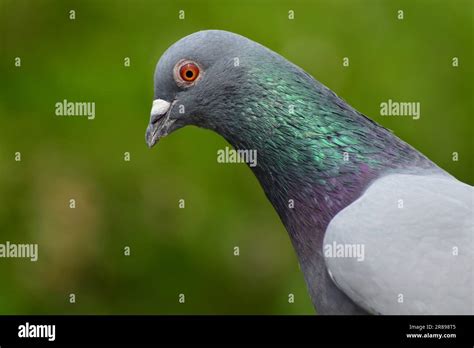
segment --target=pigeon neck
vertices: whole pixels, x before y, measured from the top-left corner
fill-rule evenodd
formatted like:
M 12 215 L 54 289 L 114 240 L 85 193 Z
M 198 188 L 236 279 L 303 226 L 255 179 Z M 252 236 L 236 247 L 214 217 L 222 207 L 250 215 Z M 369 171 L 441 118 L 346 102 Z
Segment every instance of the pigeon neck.
M 328 129 L 323 135 L 320 129 L 327 126 L 318 124 L 318 117 L 312 117 L 310 125 L 300 126 L 301 130 L 291 132 L 288 124 L 284 123 L 277 127 L 270 126 L 259 134 L 255 134 L 243 131 L 225 135 L 226 139 L 237 149 L 257 151 L 257 166 L 250 166 L 288 231 L 301 261 L 310 256 L 314 263 L 314 257 L 320 254 L 326 227 L 335 215 L 359 197 L 373 180 L 388 172 L 406 170 L 415 167 L 430 167 L 434 165 L 422 155 L 388 131 L 361 115 L 353 115 L 358 118 L 353 122 L 360 122 L 360 126 L 353 129 Z
M 216 108 L 214 118 L 219 120 L 212 128 L 227 139 L 235 148 L 257 152 L 257 166 L 251 167 L 287 229 L 301 259 L 320 250 L 327 225 L 337 213 L 358 198 L 373 180 L 390 170 L 413 167 L 428 167 L 433 165 L 429 160 L 387 130 L 358 112 L 330 90 L 299 68 L 276 55 L 267 55 L 265 63 L 254 63 L 237 89 L 222 90 L 224 100 L 228 99 L 225 93 L 236 93 L 232 99 L 236 101 L 231 109 L 223 102 Z

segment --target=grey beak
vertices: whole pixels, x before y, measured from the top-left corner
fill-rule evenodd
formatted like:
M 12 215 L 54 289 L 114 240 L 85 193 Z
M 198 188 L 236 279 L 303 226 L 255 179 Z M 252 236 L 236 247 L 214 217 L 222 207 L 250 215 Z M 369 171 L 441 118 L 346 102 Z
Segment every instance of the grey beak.
M 151 110 L 150 121 L 146 131 L 145 139 L 147 144 L 150 148 L 157 143 L 160 138 L 168 134 L 169 127 L 174 121 L 169 119 L 172 103 L 165 100 L 159 99 L 153 100 L 153 105 Z

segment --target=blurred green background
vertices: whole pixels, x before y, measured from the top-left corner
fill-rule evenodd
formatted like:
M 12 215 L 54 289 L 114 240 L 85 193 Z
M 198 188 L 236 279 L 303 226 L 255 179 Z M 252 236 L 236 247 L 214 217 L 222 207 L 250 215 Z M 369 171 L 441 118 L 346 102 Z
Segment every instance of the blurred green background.
M 39 243 L 39 261 L 0 258 L 0 314 L 57 313 L 91 313 L 310 314 L 314 312 L 287 233 L 250 170 L 244 164 L 217 164 L 216 151 L 227 146 L 224 140 L 210 131 L 188 127 L 163 140 L 151 151 L 143 141 L 153 95 L 152 77 L 156 61 L 169 45 L 187 34 L 204 29 L 223 29 L 238 33 L 260 42 L 306 70 L 363 113 L 387 127 L 462 181 L 473 184 L 473 123 L 472 119 L 473 1 L 380 1 L 376 0 L 316 1 L 45 1 L 1 0 L 0 133 L 0 243 Z M 380 117 L 379 104 L 386 100 L 421 101 L 421 119 Z M 96 102 L 96 120 L 55 116 L 55 104 L 63 100 Z M 342 57 L 350 57 L 350 67 L 342 67 Z M 178 293 L 185 293 L 186 304 L 178 303 Z M 178 209 L 178 199 L 185 199 L 186 209 Z M 452 67 L 452 57 L 459 57 L 459 68 Z M 76 10 L 76 20 L 69 20 L 69 10 Z M 295 10 L 295 20 L 288 20 L 288 10 Z M 131 256 L 124 256 L 124 246 L 131 246 Z M 69 293 L 76 294 L 76 304 L 69 303 Z M 397 19 L 397 10 L 404 10 L 404 20 Z M 185 20 L 178 19 L 178 10 L 185 10 Z M 459 152 L 459 162 L 452 161 L 452 152 Z M 288 293 L 295 294 L 295 303 L 288 303 Z M 130 57 L 131 67 L 124 67 L 124 57 Z M 234 246 L 240 246 L 240 256 L 233 256 Z M 72 197 L 77 203 L 75 210 L 68 207 Z M 131 161 L 124 161 L 124 152 L 131 152 Z M 21 163 L 14 160 L 15 152 L 21 152 Z M 15 57 L 21 57 L 21 67 L 15 67 Z

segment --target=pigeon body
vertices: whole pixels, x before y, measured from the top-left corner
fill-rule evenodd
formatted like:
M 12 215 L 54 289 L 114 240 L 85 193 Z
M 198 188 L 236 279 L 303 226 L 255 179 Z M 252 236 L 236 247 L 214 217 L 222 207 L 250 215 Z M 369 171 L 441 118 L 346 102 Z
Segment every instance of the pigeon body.
M 473 313 L 473 188 L 455 179 L 409 145 L 384 128 L 360 113 L 300 68 L 263 46 L 241 36 L 224 31 L 210 30 L 194 33 L 180 40 L 169 48 L 158 62 L 155 73 L 155 101 L 146 135 L 147 145 L 152 146 L 162 137 L 186 125 L 194 125 L 213 130 L 222 136 L 237 149 L 257 150 L 258 164 L 252 169 L 287 230 L 297 254 L 316 312 L 323 314 L 438 314 Z M 363 249 L 364 255 L 331 255 L 331 246 Z

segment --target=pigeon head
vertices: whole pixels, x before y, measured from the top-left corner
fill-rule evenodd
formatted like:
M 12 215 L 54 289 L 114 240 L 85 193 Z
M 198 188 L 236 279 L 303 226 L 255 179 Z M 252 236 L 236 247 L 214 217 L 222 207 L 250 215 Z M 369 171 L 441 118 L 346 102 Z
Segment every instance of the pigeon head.
M 294 66 L 283 58 L 261 45 L 237 34 L 218 30 L 207 30 L 194 33 L 181 39 L 167 49 L 157 63 L 154 78 L 154 98 L 148 127 L 146 133 L 146 142 L 150 148 L 161 138 L 186 125 L 193 125 L 214 130 L 228 139 L 234 137 L 246 129 L 251 137 L 253 131 L 260 133 L 268 128 L 269 123 L 264 120 L 265 116 L 273 113 L 264 112 L 264 105 L 259 105 L 255 100 L 266 101 L 270 95 L 266 90 L 273 87 L 269 83 L 276 74 L 270 70 L 289 71 L 281 66 Z M 276 100 L 277 105 L 285 102 Z
M 161 57 L 156 67 L 154 78 L 154 99 L 146 135 L 147 144 L 151 147 L 161 138 L 174 131 L 186 125 L 194 125 L 202 127 L 215 129 L 217 124 L 225 121 L 218 119 L 224 108 L 233 108 L 230 104 L 232 93 L 238 89 L 244 74 L 240 68 L 239 50 L 244 49 L 249 45 L 250 41 L 238 35 L 222 31 L 211 30 L 198 32 L 183 38 L 171 46 Z

